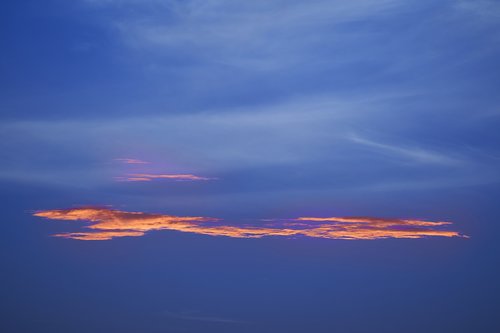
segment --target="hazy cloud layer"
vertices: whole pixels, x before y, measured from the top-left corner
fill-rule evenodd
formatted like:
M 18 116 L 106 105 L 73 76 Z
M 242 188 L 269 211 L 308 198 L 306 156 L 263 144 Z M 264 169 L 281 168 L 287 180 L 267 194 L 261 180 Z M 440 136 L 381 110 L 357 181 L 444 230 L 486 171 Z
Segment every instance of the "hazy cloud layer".
M 498 135 L 488 127 L 496 122 L 489 119 L 472 119 L 472 115 L 463 114 L 459 117 L 443 120 L 431 126 L 424 126 L 422 119 L 411 124 L 404 120 L 409 114 L 398 113 L 393 103 L 405 104 L 412 100 L 420 99 L 418 95 L 361 96 L 355 101 L 348 98 L 318 96 L 258 107 L 242 107 L 234 112 L 218 111 L 199 114 L 171 115 L 152 118 L 136 118 L 111 121 L 14 122 L 0 124 L 0 137 L 16 149 L 5 149 L 1 155 L 5 162 L 0 168 L 0 178 L 19 179 L 70 184 L 104 184 L 116 178 L 142 180 L 161 179 L 160 175 L 191 175 L 202 178 L 223 178 L 225 173 L 269 167 L 268 176 L 277 171 L 272 169 L 282 167 L 282 174 L 294 169 L 307 168 L 307 174 L 323 178 L 329 174 L 333 176 L 350 174 L 354 168 L 365 186 L 379 186 L 383 184 L 407 183 L 409 179 L 425 178 L 432 184 L 462 185 L 464 181 L 471 184 L 498 180 L 498 150 L 489 145 Z M 117 163 L 108 163 L 110 156 L 139 156 Z M 371 176 L 377 169 L 386 179 Z M 292 173 L 290 181 L 295 182 L 296 173 Z M 431 118 L 440 120 L 437 115 L 427 114 Z M 350 177 L 341 177 L 348 183 Z M 106 140 L 111 136 L 118 140 Z M 242 173 L 239 178 L 247 177 Z

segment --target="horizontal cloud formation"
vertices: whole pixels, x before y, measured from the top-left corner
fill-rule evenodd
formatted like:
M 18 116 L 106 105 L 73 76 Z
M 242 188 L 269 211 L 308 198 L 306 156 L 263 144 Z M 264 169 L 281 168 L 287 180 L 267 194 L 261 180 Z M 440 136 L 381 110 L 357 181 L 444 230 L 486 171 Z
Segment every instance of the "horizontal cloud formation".
M 433 227 L 451 224 L 450 222 L 436 222 L 417 220 L 393 219 L 386 219 L 370 217 L 302 217 L 291 220 L 278 220 L 264 226 L 234 226 L 221 224 L 218 219 L 206 217 L 185 217 L 139 212 L 126 212 L 104 207 L 81 207 L 77 208 L 37 211 L 33 215 L 54 220 L 78 220 L 92 222 L 87 227 L 92 232 L 81 232 L 57 234 L 53 236 L 59 237 L 83 240 L 108 240 L 113 238 L 129 236 L 143 236 L 147 231 L 160 230 L 172 230 L 214 236 L 222 236 L 240 238 L 259 238 L 267 236 L 303 236 L 319 238 L 359 240 L 391 238 L 421 238 L 430 236 L 453 237 L 465 237 L 456 231 L 437 230 Z
M 115 180 L 120 181 L 146 182 L 159 179 L 164 179 L 182 181 L 200 181 L 214 179 L 212 178 L 203 177 L 188 173 L 152 173 L 145 170 L 141 168 L 143 170 L 134 170 L 134 173 L 129 173 L 124 176 L 115 177 Z M 114 160 L 124 164 L 140 165 L 145 164 L 149 164 L 151 163 L 142 160 L 129 158 L 118 158 Z
M 166 179 L 182 181 L 198 181 L 209 180 L 213 178 L 202 177 L 191 174 L 150 174 L 140 173 L 138 174 L 130 174 L 125 177 L 118 177 L 117 180 L 126 181 L 149 181 L 157 179 Z
M 121 162 L 125 164 L 149 164 L 149 162 L 137 159 L 125 158 L 116 158 L 115 161 Z

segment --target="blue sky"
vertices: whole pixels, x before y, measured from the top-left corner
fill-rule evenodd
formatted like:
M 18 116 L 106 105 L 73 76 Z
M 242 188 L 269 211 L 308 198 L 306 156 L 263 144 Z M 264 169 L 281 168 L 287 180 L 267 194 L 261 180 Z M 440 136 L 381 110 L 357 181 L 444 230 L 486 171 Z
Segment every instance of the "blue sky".
M 341 0 L 295 1 L 52 0 L 43 2 L 24 0 L 3 5 L 0 23 L 0 176 L 4 232 L 2 237 L 2 321 L 9 332 L 103 332 L 207 332 L 345 331 L 354 332 L 462 332 L 499 330 L 493 316 L 498 310 L 498 246 L 496 242 L 500 172 L 500 124 L 499 69 L 500 3 L 492 0 L 464 1 Z M 85 221 L 49 221 L 31 215 L 35 212 L 82 207 L 110 208 L 120 212 L 215 217 L 234 227 L 309 217 L 367 216 L 381 219 L 453 222 L 449 229 L 471 238 L 384 239 L 349 241 L 334 239 L 273 237 L 257 239 L 235 239 L 165 230 L 100 242 L 86 242 L 49 236 L 85 231 Z M 201 176 L 200 181 L 159 178 L 160 174 Z M 148 163 L 125 163 L 130 158 Z M 147 180 L 122 181 L 133 177 Z

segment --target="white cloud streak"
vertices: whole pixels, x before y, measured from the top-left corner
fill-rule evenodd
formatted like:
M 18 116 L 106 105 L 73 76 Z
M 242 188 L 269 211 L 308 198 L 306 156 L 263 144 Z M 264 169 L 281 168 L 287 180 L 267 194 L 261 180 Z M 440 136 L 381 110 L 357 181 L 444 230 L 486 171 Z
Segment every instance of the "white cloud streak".
M 430 150 L 423 149 L 416 147 L 401 146 L 392 144 L 383 143 L 367 139 L 355 134 L 348 135 L 348 137 L 351 141 L 369 148 L 375 152 L 396 157 L 397 158 L 403 158 L 414 162 L 428 164 L 434 164 L 452 166 L 456 166 L 464 163 L 460 159 Z

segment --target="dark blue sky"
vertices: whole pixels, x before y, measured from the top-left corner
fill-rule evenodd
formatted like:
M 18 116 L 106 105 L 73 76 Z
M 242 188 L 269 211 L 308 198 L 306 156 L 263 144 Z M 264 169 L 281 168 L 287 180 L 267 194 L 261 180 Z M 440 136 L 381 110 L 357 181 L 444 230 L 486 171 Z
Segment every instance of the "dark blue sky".
M 0 16 L 0 188 L 3 231 L 0 235 L 0 331 L 5 332 L 219 332 L 386 332 L 390 333 L 499 332 L 497 316 L 500 309 L 499 271 L 500 161 L 500 41 L 500 4 L 493 0 L 385 0 L 251 1 L 199 0 L 64 0 L 20 1 L 3 4 Z M 50 236 L 92 232 L 90 223 L 72 218 L 45 219 L 32 214 L 64 209 L 72 213 L 81 206 L 99 208 L 126 227 L 111 230 L 139 230 L 126 212 L 142 213 L 146 222 L 159 216 L 219 218 L 216 233 L 225 228 L 277 228 L 283 231 L 299 217 L 369 217 L 370 223 L 339 224 L 331 236 L 240 238 L 204 235 L 199 229 L 180 233 L 178 224 L 147 229 L 142 237 L 121 237 L 100 241 L 84 241 Z M 440 229 L 471 237 L 433 237 L 392 239 L 403 231 L 418 234 Z M 370 240 L 343 240 L 338 231 L 355 238 L 372 231 L 385 233 Z M 421 227 L 409 221 L 448 221 L 453 225 Z M 92 223 L 110 223 L 100 215 Z

